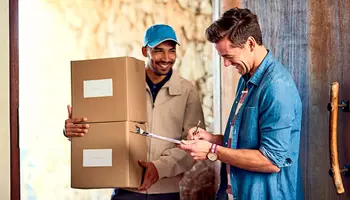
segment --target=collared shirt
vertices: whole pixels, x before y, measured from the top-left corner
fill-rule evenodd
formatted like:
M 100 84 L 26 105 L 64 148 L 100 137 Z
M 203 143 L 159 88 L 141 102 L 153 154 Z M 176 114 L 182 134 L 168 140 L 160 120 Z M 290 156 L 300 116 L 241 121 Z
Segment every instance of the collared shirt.
M 269 52 L 251 78 L 245 80 L 242 76 L 239 81 L 235 100 L 233 104 L 226 128 L 222 146 L 228 146 L 228 140 L 231 135 L 232 141 L 230 145 L 232 149 L 254 149 L 258 150 L 275 165 L 280 168 L 280 172 L 276 173 L 262 173 L 249 171 L 232 166 L 230 166 L 230 175 L 233 197 L 240 200 L 245 199 L 254 200 L 281 199 L 286 200 L 303 199 L 303 195 L 300 187 L 301 183 L 299 164 L 299 153 L 301 122 L 302 108 L 301 100 L 297 89 L 290 73 Z M 222 162 L 221 171 L 221 182 L 217 195 L 217 199 L 227 199 L 227 193 L 226 192 L 228 179 L 227 175 L 226 164 Z M 248 93 L 242 105 L 235 115 L 240 96 L 246 86 L 248 89 Z M 235 123 L 231 123 L 235 116 Z
M 160 82 L 156 84 L 153 83 L 147 75 L 146 73 L 146 81 L 151 91 L 152 96 L 153 100 L 154 103 L 156 98 L 156 97 L 159 91 L 162 87 L 171 77 L 172 73 L 172 69 L 170 69 L 170 70 L 167 74 L 165 78 Z

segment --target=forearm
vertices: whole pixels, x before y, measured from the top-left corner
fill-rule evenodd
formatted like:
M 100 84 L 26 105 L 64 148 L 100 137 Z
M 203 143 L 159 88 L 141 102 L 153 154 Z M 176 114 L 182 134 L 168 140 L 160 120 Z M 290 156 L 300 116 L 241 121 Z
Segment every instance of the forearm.
M 183 173 L 190 170 L 192 168 L 196 161 L 192 159 L 192 157 L 182 150 L 177 148 L 173 148 L 165 151 L 160 158 L 152 162 L 155 166 L 157 169 L 159 174 L 159 178 L 168 177 L 173 177 Z
M 257 172 L 270 173 L 275 173 L 280 171 L 280 169 L 276 166 L 271 163 L 259 150 L 247 149 L 234 149 L 226 148 L 221 146 L 217 146 L 217 148 L 216 152 L 219 160 L 225 163 L 245 170 Z

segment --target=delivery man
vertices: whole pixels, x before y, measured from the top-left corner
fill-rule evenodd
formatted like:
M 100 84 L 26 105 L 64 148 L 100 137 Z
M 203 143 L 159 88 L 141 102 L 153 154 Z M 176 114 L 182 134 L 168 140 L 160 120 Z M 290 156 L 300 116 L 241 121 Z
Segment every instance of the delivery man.
M 170 26 L 162 24 L 157 24 L 148 28 L 145 34 L 142 53 L 147 59 L 145 68 L 146 72 L 146 81 L 147 107 L 148 125 L 147 130 L 151 132 L 175 139 L 186 138 L 187 134 L 187 130 L 191 127 L 196 126 L 199 120 L 202 122 L 200 126 L 205 128 L 203 113 L 199 96 L 197 89 L 187 80 L 182 77 L 175 71 L 172 68 L 176 60 L 176 48 L 179 43 L 174 31 Z M 149 200 L 153 199 L 162 200 L 180 200 L 180 194 L 179 183 L 181 180 L 184 172 L 189 171 L 195 163 L 195 160 L 183 150 L 176 148 L 175 144 L 155 139 L 150 139 L 148 143 L 150 149 L 148 157 L 150 161 L 140 161 L 139 164 L 145 169 L 144 180 L 141 186 L 137 189 L 115 189 L 112 200 L 126 200 L 145 199 Z M 88 120 L 85 118 L 71 118 L 72 109 L 69 105 L 68 110 L 69 117 L 65 122 L 65 137 L 81 137 L 88 133 L 89 124 L 74 124 L 77 122 L 83 122 Z

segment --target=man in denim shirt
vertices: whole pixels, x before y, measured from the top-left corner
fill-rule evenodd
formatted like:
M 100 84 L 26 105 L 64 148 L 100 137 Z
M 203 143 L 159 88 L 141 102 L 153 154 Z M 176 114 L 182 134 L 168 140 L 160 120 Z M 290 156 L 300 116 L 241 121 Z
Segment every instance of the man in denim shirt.
M 250 199 L 254 200 L 277 199 L 287 200 L 292 199 L 303 199 L 301 188 L 299 161 L 299 152 L 302 106 L 299 94 L 290 73 L 272 55 L 263 45 L 261 31 L 258 21 L 257 16 L 248 9 L 233 8 L 225 12 L 222 17 L 206 29 L 206 38 L 214 44 L 218 53 L 223 59 L 225 67 L 234 66 L 242 76 L 239 81 L 235 99 L 227 124 L 224 136 L 211 134 L 202 129 L 191 128 L 188 133 L 188 141 L 183 141 L 179 147 L 189 152 L 194 159 L 199 160 L 209 159 L 213 161 L 219 159 L 222 163 L 220 174 L 221 181 L 217 195 L 217 199 Z

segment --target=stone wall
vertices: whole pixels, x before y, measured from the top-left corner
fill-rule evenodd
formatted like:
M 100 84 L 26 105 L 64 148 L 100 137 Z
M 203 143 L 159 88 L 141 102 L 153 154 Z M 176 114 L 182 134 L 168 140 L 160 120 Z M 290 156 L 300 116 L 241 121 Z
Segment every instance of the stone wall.
M 140 1 L 134 0 L 95 0 L 79 1 L 67 0 L 63 1 L 53 0 L 48 0 L 46 5 L 50 9 L 54 10 L 62 17 L 62 21 L 76 37 L 76 47 L 82 58 L 95 58 L 115 56 L 133 56 L 144 60 L 140 49 L 143 43 L 143 35 L 146 29 L 150 26 L 157 23 L 163 23 L 168 24 L 174 28 L 180 41 L 181 45 L 177 50 L 178 59 L 174 67 L 182 76 L 193 82 L 201 92 L 201 98 L 203 102 L 203 108 L 205 116 L 207 128 L 211 129 L 213 121 L 212 94 L 212 68 L 211 61 L 212 45 L 205 40 L 205 28 L 210 25 L 212 18 L 212 8 L 210 0 L 144 0 Z
M 122 56 L 132 56 L 142 60 L 141 47 L 145 30 L 151 25 L 157 23 L 165 23 L 171 25 L 176 31 L 181 44 L 177 51 L 178 58 L 174 69 L 197 86 L 200 92 L 207 128 L 211 131 L 213 122 L 212 71 L 211 59 L 212 49 L 211 44 L 205 41 L 204 30 L 212 21 L 212 9 L 211 0 L 42 0 L 19 0 L 20 56 L 20 110 L 21 186 L 21 195 L 23 200 L 42 199 L 72 199 L 76 200 L 95 199 L 109 199 L 112 190 L 76 190 L 70 188 L 70 144 L 62 135 L 63 122 L 67 117 L 65 106 L 70 103 L 70 60 Z M 187 173 L 181 184 L 182 194 L 182 199 L 203 199 L 203 195 L 210 198 L 213 193 L 214 176 L 212 162 L 199 162 L 191 171 Z M 40 122 L 40 128 L 36 125 Z

